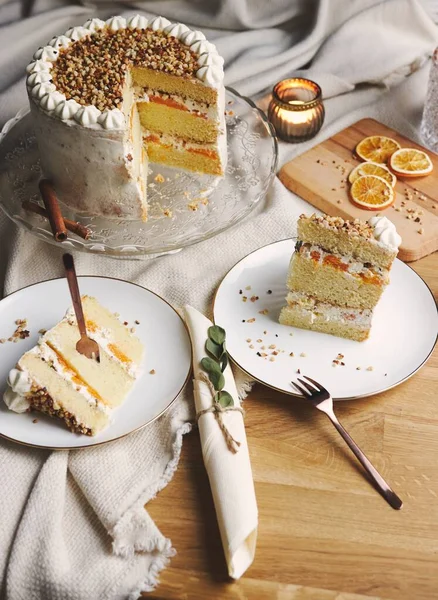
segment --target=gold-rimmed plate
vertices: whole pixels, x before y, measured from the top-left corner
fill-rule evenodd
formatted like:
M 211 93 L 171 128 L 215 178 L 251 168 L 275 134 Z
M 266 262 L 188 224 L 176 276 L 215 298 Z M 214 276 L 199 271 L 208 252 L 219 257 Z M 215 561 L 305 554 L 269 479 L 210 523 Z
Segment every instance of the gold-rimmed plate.
M 330 390 L 334 399 L 344 400 L 374 395 L 398 385 L 414 374 L 428 359 L 437 341 L 438 323 L 437 307 L 430 289 L 412 268 L 396 259 L 391 270 L 391 281 L 375 310 L 371 334 L 368 340 L 361 343 L 315 332 L 279 325 L 278 318 L 281 307 L 285 304 L 287 271 L 296 240 L 289 239 L 270 244 L 251 253 L 234 266 L 224 278 L 217 291 L 214 306 L 214 321 L 227 330 L 227 350 L 233 361 L 254 379 L 270 387 L 291 395 L 296 395 L 290 383 L 300 372 L 317 380 Z
M 138 285 L 117 279 L 82 275 L 79 279 L 81 293 L 96 297 L 109 310 L 119 313 L 121 320 L 132 326 L 145 347 L 142 372 L 123 405 L 115 410 L 109 427 L 94 437 L 70 433 L 60 421 L 36 412 L 20 414 L 10 412 L 0 397 L 0 436 L 25 445 L 54 449 L 71 449 L 86 448 L 119 439 L 151 423 L 165 412 L 179 395 L 188 381 L 191 370 L 191 342 L 184 322 L 170 304 L 154 293 Z M 66 279 L 53 279 L 24 288 L 4 298 L 0 303 L 0 338 L 9 338 L 15 329 L 16 319 L 27 319 L 30 337 L 16 343 L 6 342 L 0 345 L 0 394 L 4 393 L 8 374 L 22 354 L 36 344 L 42 329 L 47 330 L 61 320 L 71 303 Z

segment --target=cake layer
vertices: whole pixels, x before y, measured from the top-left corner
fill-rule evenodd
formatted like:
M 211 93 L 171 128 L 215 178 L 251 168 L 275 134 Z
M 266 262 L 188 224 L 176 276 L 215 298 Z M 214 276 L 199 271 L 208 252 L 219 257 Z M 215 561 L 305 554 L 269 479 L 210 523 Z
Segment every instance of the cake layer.
M 200 102 L 211 104 L 216 104 L 218 100 L 218 93 L 216 89 L 202 84 L 199 80 L 180 77 L 146 68 L 139 66 L 132 66 L 131 73 L 133 84 L 142 88 L 151 89 L 170 94 L 174 94 Z
M 374 236 L 374 228 L 366 223 L 345 221 L 340 218 L 313 215 L 309 218 L 302 214 L 298 222 L 298 239 L 306 243 L 319 246 L 332 253 L 352 257 L 361 262 L 371 264 L 389 270 L 398 251 L 397 247 L 391 247 L 377 240 Z
M 144 129 L 154 132 L 162 133 L 197 142 L 204 143 L 212 143 L 216 142 L 218 135 L 218 122 L 207 118 L 203 112 L 196 113 L 188 110 L 183 102 L 174 100 L 174 98 L 163 98 L 160 96 L 149 95 L 149 101 L 139 101 L 137 105 L 140 117 L 140 122 Z
M 72 431 L 94 435 L 109 424 L 109 411 L 104 410 L 97 400 L 87 396 L 80 392 L 72 382 L 62 377 L 39 353 L 31 351 L 23 355 L 18 364 L 20 368 L 26 371 L 29 377 L 40 389 L 28 397 L 32 408 L 63 420 Z
M 377 303 L 382 293 L 387 281 L 372 273 L 369 277 L 362 273 L 352 273 L 339 267 L 338 263 L 333 264 L 331 261 L 321 260 L 321 254 L 318 258 L 304 255 L 299 252 L 295 252 L 292 257 L 289 270 L 287 285 L 290 290 L 304 293 L 314 297 L 320 301 L 338 305 L 344 307 L 372 309 Z
M 222 175 L 224 162 L 222 153 L 218 144 L 199 144 L 179 139 L 173 138 L 164 134 L 156 134 L 149 132 L 144 136 L 144 143 L 147 149 L 148 156 L 151 162 L 163 164 L 170 166 L 183 168 L 192 171 L 216 175 Z
M 284 306 L 281 310 L 279 320 L 281 324 L 333 335 L 357 341 L 363 341 L 369 337 L 370 325 L 368 326 L 340 318 L 325 319 L 324 309 L 318 308 L 318 312 L 309 308 L 305 308 L 297 304 Z

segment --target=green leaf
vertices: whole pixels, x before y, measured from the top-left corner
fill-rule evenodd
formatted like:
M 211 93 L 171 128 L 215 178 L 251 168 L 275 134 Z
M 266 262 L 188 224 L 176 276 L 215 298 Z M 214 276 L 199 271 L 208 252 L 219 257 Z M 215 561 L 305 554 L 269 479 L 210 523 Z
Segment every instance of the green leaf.
M 220 366 L 219 366 L 218 362 L 210 357 L 204 357 L 201 361 L 201 365 L 202 367 L 208 374 L 213 373 L 221 374 Z
M 221 358 L 220 360 L 220 364 L 221 370 L 223 373 L 228 365 L 228 357 L 226 353 L 224 353 Z
M 219 370 L 219 374 L 218 372 L 210 372 L 209 374 L 209 378 L 215 389 L 215 390 L 220 391 L 222 390 L 225 384 L 225 379 L 222 373 Z
M 224 390 L 225 391 L 220 391 L 218 395 L 217 396 L 217 400 L 222 407 L 224 408 L 232 406 L 234 406 L 234 401 L 232 397 L 228 392 Z
M 214 358 L 218 359 L 219 360 L 223 353 L 223 351 L 222 346 L 216 343 L 210 339 L 207 339 L 205 346 L 205 348 L 208 354 Z
M 209 327 L 208 332 L 208 336 L 212 341 L 221 346 L 225 341 L 226 334 L 224 329 L 216 325 L 214 326 Z

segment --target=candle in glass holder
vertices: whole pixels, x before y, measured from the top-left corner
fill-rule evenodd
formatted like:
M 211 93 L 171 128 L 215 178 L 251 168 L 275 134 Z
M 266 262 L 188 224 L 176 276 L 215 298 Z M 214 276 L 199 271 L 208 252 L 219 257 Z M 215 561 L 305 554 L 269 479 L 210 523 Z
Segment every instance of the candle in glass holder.
M 268 117 L 275 128 L 278 136 L 283 140 L 289 142 L 300 142 L 305 141 L 315 136 L 322 126 L 325 114 L 320 86 L 309 80 L 301 78 L 293 78 L 281 81 L 274 86 L 271 100 L 268 110 Z

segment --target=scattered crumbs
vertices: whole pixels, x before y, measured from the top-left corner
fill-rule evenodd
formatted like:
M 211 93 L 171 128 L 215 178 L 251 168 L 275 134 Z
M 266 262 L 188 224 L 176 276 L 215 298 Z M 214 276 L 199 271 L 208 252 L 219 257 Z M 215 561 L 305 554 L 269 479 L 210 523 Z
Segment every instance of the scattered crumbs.
M 332 188 L 332 191 L 336 191 L 338 189 L 336 188 Z
M 250 349 L 254 349 L 254 345 L 252 344 L 250 344 L 249 347 Z
M 334 369 L 337 365 L 337 363 L 333 362 L 332 363 L 332 367 L 334 367 Z
M 129 325 L 128 324 L 127 320 L 126 322 L 125 320 L 123 324 L 125 325 L 123 326 L 125 326 Z
M 258 350 L 257 352 L 257 356 L 261 357 L 261 354 Z
M 133 159 L 133 157 L 131 153 L 128 153 L 126 157 L 129 162 L 131 162 Z
M 269 344 L 269 349 L 275 349 L 276 347 L 276 345 L 275 344 L 271 344 L 270 346 Z
M 307 356 L 306 353 L 302 352 L 301 354 L 300 352 L 300 357 L 306 357 Z
M 135 333 L 135 329 L 136 328 L 132 327 L 131 326 L 130 331 L 133 335 Z
M 165 179 L 162 174 L 159 173 L 155 176 L 154 181 L 158 183 L 162 183 L 166 180 Z
M 259 297 L 255 295 L 253 295 L 250 299 L 250 301 L 254 303 L 255 302 L 260 299 L 259 298 Z
M 135 324 L 138 325 L 140 325 L 140 321 L 139 320 L 135 320 Z
M 151 182 L 151 183 L 148 184 L 148 187 L 151 188 L 155 188 L 155 184 Z
M 273 356 L 272 355 L 269 359 L 270 363 L 271 362 L 275 361 L 275 357 Z
M 7 341 L 17 343 L 21 339 L 26 339 L 30 334 L 29 330 L 26 329 L 27 325 L 27 319 L 18 319 L 14 322 L 17 326 L 11 337 L 9 337 Z
M 432 206 L 433 209 L 436 209 L 437 207 L 434 203 Z
M 335 357 L 339 360 L 341 360 L 345 357 L 344 356 L 342 353 L 338 353 L 337 357 Z
M 416 217 L 418 218 L 415 218 L 415 222 L 418 223 L 420 222 L 420 217 Z
M 249 338 L 247 339 L 246 340 L 247 343 L 251 343 L 252 340 Z
M 234 101 L 232 100 L 228 100 L 227 103 L 228 105 L 232 105 Z
M 172 209 L 166 208 L 163 211 L 164 216 L 165 216 L 169 218 L 171 218 L 173 214 L 171 210 Z
M 268 295 L 272 294 L 272 290 L 268 289 L 270 290 L 267 290 L 267 294 L 270 294 Z
M 261 354 L 262 357 L 267 357 L 267 353 L 263 352 Z
M 239 292 L 240 295 L 244 292 L 240 289 Z
M 190 196 L 190 192 L 186 191 L 183 192 L 183 193 L 185 197 L 189 197 Z
M 249 319 L 248 318 L 247 323 L 252 323 L 256 321 L 256 319 L 254 318 L 250 318 L 252 319 Z
M 386 373 L 384 374 L 385 378 L 388 374 Z
M 345 362 L 342 362 L 341 360 L 340 364 L 341 366 L 345 366 Z
M 357 365 L 356 370 L 361 370 L 361 368 L 362 367 L 358 366 Z
M 246 289 L 247 290 L 251 290 L 251 286 L 250 285 L 246 286 L 245 290 Z
M 210 203 L 209 202 L 208 198 L 201 198 L 200 201 L 202 205 L 206 206 Z
M 37 422 L 38 424 L 38 419 L 36 418 L 34 419 L 33 419 L 32 423 L 36 424 Z
M 293 336 L 293 333 L 291 332 L 288 334 L 291 336 Z
M 230 110 L 228 112 L 227 110 L 227 114 L 230 116 L 233 116 L 234 115 L 234 111 Z
M 117 319 L 118 318 L 120 317 L 120 314 L 117 312 L 115 312 L 114 315 Z
M 338 199 L 337 202 L 337 204 L 341 204 L 342 202 L 342 200 Z
M 244 303 L 247 302 L 248 299 L 245 295 L 244 297 L 243 295 L 242 300 Z
M 258 342 L 256 343 L 262 343 L 263 341 L 263 340 L 259 338 L 260 339 L 255 340 Z
M 400 212 L 402 210 L 398 207 L 394 207 L 396 211 L 396 212 Z
M 268 332 L 266 330 L 263 332 L 265 336 L 266 335 L 267 335 Z
M 245 323 L 247 321 L 244 319 L 242 319 L 242 323 Z
M 259 310 L 259 314 L 266 315 L 270 312 L 269 311 L 268 309 L 264 309 L 260 311 Z
M 301 372 L 299 368 L 298 368 L 296 372 L 297 374 L 301 374 Z
M 279 351 L 275 350 L 272 351 L 274 352 L 270 353 L 275 356 L 277 356 L 279 353 Z
M 156 372 L 155 369 L 153 369 L 149 371 L 149 374 L 153 375 L 157 373 Z
M 5 338 L 1 338 L 0 340 L 0 344 L 4 344 L 6 341 L 6 339 Z
M 368 366 L 366 370 L 369 371 L 373 371 L 374 370 L 373 366 Z
M 294 357 L 294 353 L 292 352 L 290 352 L 289 356 L 292 357 Z
M 420 228 L 418 231 L 419 234 L 422 235 L 424 234 L 424 228 Z
M 264 345 L 260 347 L 261 350 L 265 350 L 266 348 L 266 346 Z
M 187 206 L 190 210 L 194 212 L 198 210 L 198 203 L 194 201 L 191 201 Z
M 43 328 L 38 331 L 38 332 L 40 335 L 44 335 L 47 331 L 47 330 Z

